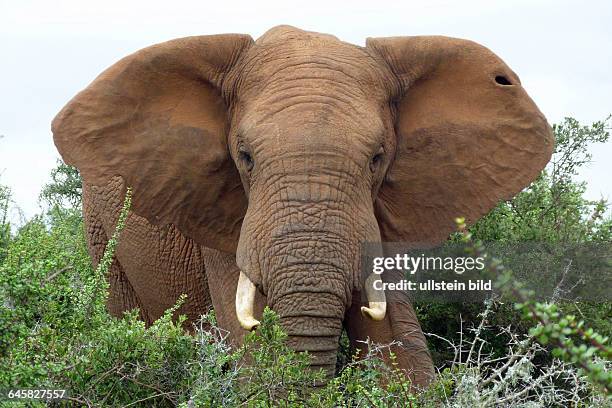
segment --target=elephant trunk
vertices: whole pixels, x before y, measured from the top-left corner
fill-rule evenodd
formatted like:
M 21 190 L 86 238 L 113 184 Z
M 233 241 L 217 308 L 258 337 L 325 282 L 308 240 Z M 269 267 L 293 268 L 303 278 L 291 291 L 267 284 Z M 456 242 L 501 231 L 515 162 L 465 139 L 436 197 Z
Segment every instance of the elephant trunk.
M 332 293 L 294 293 L 283 296 L 275 303 L 273 307 L 281 317 L 281 324 L 288 335 L 288 346 L 298 352 L 308 352 L 311 358 L 311 367 L 316 370 L 322 369 L 328 379 L 334 374 L 339 337 L 342 326 L 342 312 L 344 308 L 340 299 Z M 254 330 L 260 323 L 254 316 L 253 309 L 256 287 L 244 273 L 240 272 L 236 296 L 236 311 L 238 319 L 242 327 L 247 330 Z M 324 310 L 318 309 L 322 303 L 329 307 Z
M 317 370 L 322 369 L 328 379 L 334 375 L 336 363 L 339 338 L 342 331 L 342 324 L 347 306 L 351 300 L 350 271 L 346 260 L 342 259 L 342 255 L 324 258 L 317 252 L 302 251 L 303 248 L 287 247 L 283 244 L 281 248 L 276 248 L 280 262 L 275 262 L 276 270 L 271 270 L 274 278 L 269 281 L 268 290 L 268 305 L 280 316 L 280 324 L 287 335 L 289 347 L 298 352 L 308 352 L 312 369 Z M 331 245 L 327 247 L 335 251 L 335 246 Z M 338 250 L 337 254 L 343 254 Z
M 342 318 L 344 307 L 336 296 L 331 294 L 311 293 L 295 293 L 281 298 L 274 302 L 273 309 L 280 315 L 280 322 L 288 337 L 287 345 L 297 352 L 307 352 L 310 357 L 310 367 L 314 370 L 322 369 L 327 379 L 333 377 L 335 371 L 339 339 L 342 329 Z M 321 302 L 329 305 L 324 310 L 320 308 Z
M 274 189 L 255 188 L 250 191 L 251 203 L 244 220 L 237 252 L 237 264 L 242 270 L 237 294 L 244 297 L 236 300 L 236 309 L 243 328 L 251 330 L 259 323 L 252 316 L 255 285 L 266 297 L 267 305 L 280 316 L 281 325 L 289 337 L 289 346 L 297 351 L 306 351 L 310 354 L 312 367 L 316 369 L 322 368 L 328 377 L 334 375 L 339 339 L 346 310 L 352 305 L 352 293 L 359 288 L 361 242 L 377 241 L 380 237 L 369 195 L 331 187 L 335 185 L 344 187 L 352 185 L 351 180 L 329 178 L 331 174 L 339 174 L 338 169 L 328 168 L 331 162 L 320 163 L 319 168 L 326 171 L 319 174 L 313 170 L 319 158 L 314 156 L 308 164 L 307 173 L 273 178 L 276 182 Z M 369 304 L 363 311 L 364 315 L 376 320 L 384 319 L 386 305 L 384 297 L 371 298 L 367 291 Z M 270 203 L 274 203 L 275 213 L 269 216 Z

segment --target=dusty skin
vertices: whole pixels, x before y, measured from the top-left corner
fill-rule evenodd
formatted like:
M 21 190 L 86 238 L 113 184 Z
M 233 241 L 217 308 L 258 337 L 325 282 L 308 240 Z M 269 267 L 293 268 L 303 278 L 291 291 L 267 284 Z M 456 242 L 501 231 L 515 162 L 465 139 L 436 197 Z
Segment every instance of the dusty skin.
M 84 212 L 91 256 L 97 263 L 115 224 L 126 186 L 132 186 L 134 203 L 110 272 L 109 310 L 116 315 L 138 306 L 145 322 L 152 322 L 184 292 L 189 298 L 180 311 L 193 320 L 214 306 L 220 325 L 231 332 L 233 341 L 239 342 L 247 329 L 255 326 L 265 304 L 277 312 L 294 348 L 311 352 L 314 365 L 333 375 L 339 336 L 344 325 L 352 342 L 369 337 L 377 343 L 402 342 L 395 350 L 400 365 L 418 385 L 425 385 L 433 376 L 432 362 L 414 310 L 407 299 L 364 299 L 372 294 L 359 286 L 360 244 L 365 241 L 404 241 L 432 245 L 442 242 L 454 228 L 453 218 L 464 215 L 470 223 L 487 213 L 499 200 L 509 198 L 534 179 L 549 160 L 553 146 L 552 130 L 511 69 L 489 50 L 471 41 L 442 37 L 369 38 L 365 48 L 345 43 L 332 36 L 279 25 L 255 41 L 248 35 L 228 34 L 182 38 L 143 49 L 115 63 L 68 103 L 52 123 L 55 143 L 65 161 L 79 168 L 84 179 Z

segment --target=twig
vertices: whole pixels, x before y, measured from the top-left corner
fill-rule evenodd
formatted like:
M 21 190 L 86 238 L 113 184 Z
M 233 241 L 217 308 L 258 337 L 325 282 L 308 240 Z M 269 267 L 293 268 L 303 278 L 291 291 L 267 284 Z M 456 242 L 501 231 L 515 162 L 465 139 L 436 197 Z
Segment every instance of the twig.
M 128 404 L 123 406 L 123 408 L 127 408 L 127 407 L 135 405 L 141 402 L 146 401 L 151 399 L 156 398 L 160 396 L 163 396 L 167 393 L 160 393 L 162 394 L 158 394 L 146 397 L 132 402 Z
M 51 274 L 46 276 L 43 282 L 45 284 L 50 282 L 62 273 L 71 269 L 73 269 L 73 267 L 74 266 L 70 265 L 56 271 Z

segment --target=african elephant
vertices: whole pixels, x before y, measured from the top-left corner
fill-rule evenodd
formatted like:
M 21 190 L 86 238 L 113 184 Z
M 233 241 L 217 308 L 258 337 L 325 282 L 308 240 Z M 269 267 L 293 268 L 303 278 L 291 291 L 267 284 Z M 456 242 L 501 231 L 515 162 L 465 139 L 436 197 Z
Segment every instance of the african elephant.
M 293 348 L 311 352 L 313 365 L 333 375 L 339 338 L 344 325 L 353 344 L 367 337 L 378 343 L 396 342 L 397 361 L 419 386 L 429 382 L 434 367 L 415 313 L 409 302 L 371 301 L 362 305 L 362 291 L 370 297 L 370 288 L 359 278 L 361 242 L 393 241 L 440 243 L 454 230 L 454 217 L 465 216 L 470 223 L 488 212 L 500 200 L 510 198 L 536 177 L 549 159 L 553 145 L 550 125 L 521 86 L 518 76 L 488 49 L 470 41 L 437 36 L 369 38 L 365 47 L 345 43 L 332 36 L 279 25 L 254 41 L 249 35 L 229 34 L 182 38 L 145 48 L 113 64 L 65 106 L 52 123 L 55 144 L 66 162 L 79 168 L 84 181 L 84 216 L 90 253 L 96 264 L 114 228 L 126 187 L 133 188 L 133 205 L 110 271 L 109 311 L 116 315 L 135 307 L 149 324 L 186 292 L 188 298 L 181 310 L 192 321 L 214 306 L 219 323 L 238 343 L 255 326 L 265 304 L 278 313 Z

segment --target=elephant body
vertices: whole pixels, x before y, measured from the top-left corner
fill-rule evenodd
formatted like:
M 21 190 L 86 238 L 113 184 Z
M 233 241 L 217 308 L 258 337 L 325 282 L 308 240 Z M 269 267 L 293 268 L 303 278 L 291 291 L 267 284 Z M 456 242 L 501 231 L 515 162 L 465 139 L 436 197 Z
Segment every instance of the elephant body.
M 187 329 L 204 314 L 214 309 L 219 326 L 230 333 L 230 341 L 235 345 L 240 344 L 246 332 L 236 319 L 234 296 L 240 271 L 235 261 L 235 255 L 203 246 L 185 236 L 173 225 L 157 226 L 131 211 L 121 235 L 115 258 L 109 270 L 109 296 L 107 304 L 110 313 L 119 318 L 126 311 L 138 309 L 140 318 L 147 324 L 151 324 L 170 308 L 183 293 L 187 295 L 185 302 L 176 313 L 187 316 Z M 377 344 L 403 343 L 403 348 L 396 345 L 392 347 L 400 365 L 421 372 L 418 376 L 424 385 L 433 375 L 433 367 L 426 343 L 411 305 L 407 303 L 389 305 L 393 310 L 383 322 L 372 322 L 360 313 L 362 295 L 358 291 L 353 294 L 354 304 L 347 311 L 343 323 L 354 348 L 364 348 L 363 342 L 369 339 Z M 122 179 L 116 176 L 105 186 L 83 185 L 83 210 L 89 249 L 94 265 L 100 261 L 109 238 L 113 233 L 123 202 L 123 197 L 126 187 Z M 315 336 L 308 342 L 308 336 L 301 338 L 291 337 L 290 342 L 296 348 L 310 353 L 314 365 L 333 374 L 340 331 L 334 329 L 328 345 Z M 260 315 L 267 304 L 266 296 L 259 294 L 256 298 L 255 315 Z M 407 320 L 402 324 L 390 321 L 392 317 Z M 404 328 L 405 332 L 399 333 L 392 328 Z
M 214 307 L 220 326 L 231 333 L 231 340 L 238 345 L 247 331 L 255 328 L 265 304 L 276 311 L 294 349 L 312 354 L 312 365 L 333 374 L 339 337 L 344 326 L 354 347 L 364 347 L 362 340 L 391 344 L 398 363 L 418 387 L 427 384 L 433 376 L 433 364 L 413 309 L 405 295 L 390 297 L 373 289 L 377 275 L 362 276 L 360 260 L 363 242 L 400 241 L 430 245 L 442 243 L 454 228 L 454 217 L 463 216 L 471 223 L 495 206 L 498 200 L 510 198 L 537 176 L 552 153 L 552 132 L 542 114 L 524 91 L 516 74 L 488 49 L 468 41 L 442 37 L 401 37 L 368 39 L 366 48 L 345 43 L 332 36 L 282 26 L 273 28 L 255 42 L 247 35 L 230 34 L 184 38 L 146 48 L 112 65 L 60 112 L 53 123 L 54 140 L 65 161 L 78 167 L 84 179 L 84 215 L 91 256 L 97 264 L 113 231 L 127 186 L 133 188 L 133 204 L 110 271 L 109 311 L 116 315 L 137 307 L 143 320 L 151 324 L 185 292 L 187 300 L 180 310 L 191 322 Z

